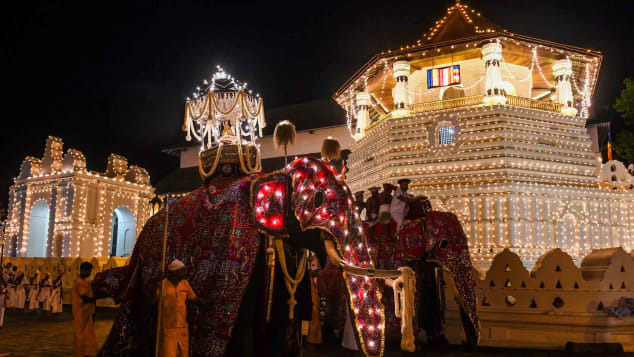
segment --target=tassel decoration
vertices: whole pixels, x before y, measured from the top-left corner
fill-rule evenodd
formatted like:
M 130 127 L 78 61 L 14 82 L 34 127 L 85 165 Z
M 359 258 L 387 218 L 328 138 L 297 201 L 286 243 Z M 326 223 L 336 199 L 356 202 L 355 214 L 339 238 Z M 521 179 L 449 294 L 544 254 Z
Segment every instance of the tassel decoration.
M 321 151 L 321 155 L 323 159 L 328 161 L 337 160 L 341 158 L 340 150 L 340 146 L 339 142 L 335 139 L 329 135 L 323 142 Z
M 294 144 L 295 140 L 296 132 L 295 125 L 287 120 L 285 120 L 278 123 L 275 128 L 274 133 L 274 146 L 276 150 L 282 149 L 286 150 Z

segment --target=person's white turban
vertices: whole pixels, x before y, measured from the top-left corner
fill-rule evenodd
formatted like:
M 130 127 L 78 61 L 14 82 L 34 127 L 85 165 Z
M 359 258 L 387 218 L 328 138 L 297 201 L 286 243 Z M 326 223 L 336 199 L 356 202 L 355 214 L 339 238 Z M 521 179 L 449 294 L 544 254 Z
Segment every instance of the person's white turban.
M 168 265 L 168 271 L 175 271 L 185 267 L 184 263 L 179 260 L 175 259 Z

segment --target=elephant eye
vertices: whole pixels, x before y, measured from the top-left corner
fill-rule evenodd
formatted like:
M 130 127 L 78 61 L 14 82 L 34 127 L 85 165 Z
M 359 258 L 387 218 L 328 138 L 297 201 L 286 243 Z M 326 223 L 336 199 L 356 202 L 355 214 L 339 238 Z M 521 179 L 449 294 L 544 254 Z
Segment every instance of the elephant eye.
M 446 249 L 448 245 L 448 241 L 447 239 L 443 239 L 441 240 L 439 245 L 441 249 Z
M 324 200 L 324 194 L 320 191 L 319 191 L 315 193 L 314 204 L 315 207 L 319 207 L 323 204 Z

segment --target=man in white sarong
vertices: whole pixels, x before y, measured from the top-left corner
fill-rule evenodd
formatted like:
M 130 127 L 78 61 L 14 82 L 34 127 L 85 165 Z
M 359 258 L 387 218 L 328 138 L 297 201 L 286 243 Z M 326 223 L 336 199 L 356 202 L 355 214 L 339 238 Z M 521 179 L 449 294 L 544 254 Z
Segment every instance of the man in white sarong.
M 50 273 L 46 273 L 40 283 L 40 291 L 38 297 L 38 307 L 40 302 L 42 303 L 41 311 L 50 312 L 50 306 L 51 288 L 52 288 L 51 284 L 51 280 Z
M 40 288 L 39 284 L 40 278 L 40 274 L 37 270 L 35 274 L 31 280 L 29 285 L 29 289 L 28 298 L 29 302 L 28 309 L 31 310 L 35 310 L 39 308 L 39 296 Z
M 62 274 L 61 270 L 58 276 L 53 282 L 52 285 L 51 299 L 50 297 L 51 305 L 51 310 L 52 314 L 57 314 L 62 312 L 63 308 L 62 284 Z
M 408 193 L 407 192 L 408 186 L 411 181 L 408 179 L 401 179 L 396 182 L 400 185 L 395 191 L 390 206 L 390 213 L 397 225 L 397 232 L 403 223 L 407 215 L 408 211 L 408 204 L 414 200 L 414 196 Z
M 17 308 L 22 310 L 25 308 L 26 294 L 25 288 L 26 280 L 25 276 L 23 271 L 17 269 L 17 267 L 14 267 L 15 273 L 15 277 L 13 283 L 14 293 L 11 298 L 13 302 L 12 307 Z

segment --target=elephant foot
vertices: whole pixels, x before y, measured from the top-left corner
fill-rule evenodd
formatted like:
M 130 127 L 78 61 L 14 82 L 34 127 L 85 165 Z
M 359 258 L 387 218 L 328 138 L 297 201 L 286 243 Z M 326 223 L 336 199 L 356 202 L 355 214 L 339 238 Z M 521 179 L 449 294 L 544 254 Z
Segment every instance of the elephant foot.
M 449 343 L 444 334 L 440 334 L 433 336 L 429 337 L 427 342 L 429 346 L 438 347 L 444 347 L 449 345 Z

